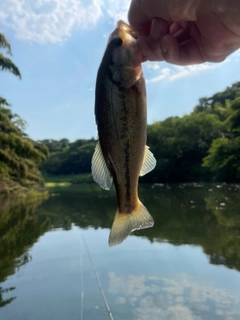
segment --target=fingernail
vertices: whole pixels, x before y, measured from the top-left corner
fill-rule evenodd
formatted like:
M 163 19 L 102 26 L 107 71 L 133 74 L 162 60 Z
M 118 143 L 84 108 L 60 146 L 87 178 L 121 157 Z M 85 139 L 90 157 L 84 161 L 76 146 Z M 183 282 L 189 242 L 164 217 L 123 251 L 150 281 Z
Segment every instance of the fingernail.
M 160 36 L 161 30 L 159 26 L 155 20 L 154 19 L 152 23 L 150 36 L 153 40 L 157 40 Z
M 161 46 L 162 51 L 165 55 L 166 54 L 168 50 L 168 45 L 167 47 L 166 41 L 163 40 Z

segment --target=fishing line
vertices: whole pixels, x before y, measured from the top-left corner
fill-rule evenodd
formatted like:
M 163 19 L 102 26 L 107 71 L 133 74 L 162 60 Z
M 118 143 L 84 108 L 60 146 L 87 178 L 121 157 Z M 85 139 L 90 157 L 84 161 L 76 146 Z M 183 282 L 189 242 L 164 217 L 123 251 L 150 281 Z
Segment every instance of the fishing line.
M 83 242 L 81 238 L 81 246 L 80 263 L 80 268 L 81 272 L 80 270 L 81 286 L 81 320 L 83 320 L 83 311 L 84 295 L 84 291 L 83 274 Z
M 111 320 L 114 320 L 113 316 L 110 310 L 110 308 L 107 301 L 104 291 L 102 286 L 97 272 L 92 259 L 85 239 L 83 235 L 82 236 L 82 237 L 84 241 L 89 258 L 90 261 L 96 277 L 101 293 L 107 310 L 108 315 Z

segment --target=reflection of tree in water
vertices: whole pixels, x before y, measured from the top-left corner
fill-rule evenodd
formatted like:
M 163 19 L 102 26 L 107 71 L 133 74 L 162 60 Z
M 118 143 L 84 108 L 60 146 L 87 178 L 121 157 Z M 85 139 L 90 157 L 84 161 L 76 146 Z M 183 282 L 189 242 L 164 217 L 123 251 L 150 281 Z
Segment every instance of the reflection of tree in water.
M 182 185 L 182 187 L 176 186 L 167 191 L 159 191 L 158 199 L 159 208 L 159 212 L 155 217 L 155 226 L 157 226 L 158 230 L 149 229 L 150 238 L 153 239 L 167 240 L 175 245 L 184 244 L 198 245 L 202 246 L 203 250 L 209 257 L 210 263 L 224 265 L 230 268 L 240 270 L 240 194 L 238 186 L 221 184 L 223 185 L 197 185 L 193 188 Z
M 12 291 L 16 288 L 12 287 L 6 289 L 2 289 L 0 286 L 0 308 L 5 306 L 10 303 L 15 299 L 17 298 L 15 297 L 9 298 L 4 300 L 2 294 L 5 293 L 10 292 L 8 291 Z
M 205 198 L 206 204 L 208 208 L 216 219 L 216 223 L 217 227 L 214 236 L 215 238 L 212 244 L 208 243 L 204 246 L 205 251 L 210 257 L 210 262 L 214 264 L 222 264 L 230 268 L 240 270 L 240 205 L 239 190 L 238 186 L 228 186 L 228 191 L 226 196 L 226 192 L 219 191 L 212 194 L 212 195 Z
M 38 200 L 33 202 L 21 201 L 17 201 L 17 199 L 9 198 L 0 199 L 0 258 L 0 282 L 4 282 L 8 276 L 15 273 L 21 267 L 30 261 L 31 257 L 27 251 L 37 240 L 40 236 L 50 228 L 49 220 L 43 216 L 39 219 L 36 213 L 36 208 L 40 205 L 43 200 Z M 16 298 L 3 299 L 2 294 L 15 289 L 13 288 L 4 289 L 0 288 L 0 306 L 1 308 Z
M 18 271 L 20 268 L 21 267 L 26 264 L 30 261 L 32 260 L 32 256 L 27 252 L 25 252 L 22 256 L 15 260 L 16 261 L 15 266 L 15 267 Z
M 141 186 L 140 191 L 140 198 L 149 210 L 155 220 L 155 224 L 153 228 L 140 230 L 133 234 L 146 237 L 151 241 L 167 241 L 175 245 L 188 244 L 202 246 L 204 251 L 210 258 L 210 262 L 214 264 L 222 264 L 228 267 L 240 270 L 240 205 L 239 188 L 233 185 L 187 184 L 176 185 L 157 185 L 152 188 L 148 186 Z M 99 228 L 110 228 L 116 209 L 116 200 L 114 191 L 107 192 L 97 187 L 84 186 L 78 187 L 60 192 L 60 197 L 53 197 L 43 204 L 39 211 L 46 215 L 51 219 L 51 223 L 54 228 L 60 227 L 68 230 L 72 223 L 82 228 L 92 227 L 96 229 Z
M 72 223 L 84 229 L 89 227 L 98 228 L 110 228 L 112 223 L 113 216 L 116 210 L 116 206 L 114 192 L 107 192 L 101 189 L 97 186 L 78 186 L 63 190 L 58 190 L 61 196 L 50 197 L 48 201 L 44 203 L 38 211 L 39 215 L 43 214 L 50 218 L 52 227 L 56 229 L 61 227 L 65 230 L 70 230 Z
M 210 263 L 221 264 L 240 271 L 240 205 L 239 188 L 235 186 L 223 185 L 219 187 L 215 185 L 201 185 L 197 184 L 188 185 L 155 186 L 151 188 L 143 185 L 140 189 L 140 198 L 154 217 L 155 224 L 153 228 L 141 230 L 133 234 L 147 238 L 151 241 L 167 241 L 175 245 L 189 244 L 202 246 L 203 250 L 209 257 Z M 78 186 L 74 188 L 70 188 L 59 191 L 59 196 L 52 197 L 38 208 L 41 201 L 32 203 L 17 202 L 10 199 L 6 199 L 0 203 L 0 282 L 4 282 L 8 276 L 14 273 L 21 267 L 31 260 L 28 250 L 44 232 L 50 229 L 62 228 L 69 231 L 73 223 L 82 228 L 110 228 L 116 209 L 116 200 L 114 191 L 107 192 L 95 186 Z M 0 307 L 9 303 L 16 297 L 4 299 L 3 295 L 14 288 L 2 288 L 0 292 Z

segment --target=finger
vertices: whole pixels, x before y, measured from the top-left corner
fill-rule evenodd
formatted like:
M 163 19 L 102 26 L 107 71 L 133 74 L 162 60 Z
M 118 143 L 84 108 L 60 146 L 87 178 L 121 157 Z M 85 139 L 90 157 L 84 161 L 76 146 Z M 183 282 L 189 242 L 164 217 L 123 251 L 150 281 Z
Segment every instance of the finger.
M 155 18 L 155 19 L 152 20 L 151 30 L 149 35 L 152 40 L 159 40 L 161 43 L 162 38 L 167 34 L 169 33 L 169 23 L 164 20 Z
M 136 25 L 132 28 L 138 33 L 139 36 L 147 36 L 145 37 L 149 36 L 150 32 L 151 32 L 152 20 L 150 20 L 140 25 Z
M 202 41 L 201 33 L 200 32 L 195 22 L 180 22 L 181 28 L 179 31 L 174 34 L 174 37 L 177 39 L 178 43 L 181 43 L 186 41 L 190 39 L 193 39 L 193 41 L 200 44 Z
M 170 35 L 168 35 L 163 38 L 162 43 L 162 55 L 165 61 L 173 64 L 180 65 L 199 64 L 207 61 L 203 58 L 203 57 L 200 49 L 192 39 L 188 39 L 188 40 L 180 44 L 179 45 L 177 40 L 174 36 Z
M 142 54 L 144 57 L 142 62 L 146 61 L 147 60 L 156 61 L 163 60 L 162 55 L 160 44 L 164 36 L 169 33 L 169 23 L 161 19 L 156 19 L 152 20 L 151 30 L 149 36 L 150 37 L 140 37 L 138 41 L 138 45 L 140 49 Z
M 128 19 L 129 23 L 132 27 L 132 28 L 138 32 L 140 36 L 149 36 L 149 35 L 151 28 L 151 19 L 142 9 L 141 1 L 137 0 L 132 0 L 132 2 L 131 2 L 128 14 Z
M 149 60 L 150 61 L 162 61 L 164 60 L 162 54 L 161 46 L 161 42 L 152 40 L 151 38 L 147 37 L 141 37 L 137 40 L 137 44 L 143 56 L 143 60 L 142 62 Z
M 185 23 L 184 28 L 181 23 L 177 22 L 174 22 L 170 27 L 170 34 L 174 36 L 178 41 L 178 43 L 180 43 L 189 39 L 190 38 L 188 30 L 188 24 L 186 24 Z
M 173 22 L 170 27 L 170 34 L 172 35 L 176 34 L 179 30 L 182 30 L 182 28 L 179 22 Z
M 177 40 L 177 41 L 179 44 L 186 41 L 190 39 L 190 37 L 188 31 L 186 29 L 183 29 L 179 30 L 176 34 L 175 32 L 174 36 Z
M 143 25 L 149 22 L 153 18 L 160 18 L 167 21 L 178 21 L 182 20 L 189 21 L 196 21 L 196 13 L 200 5 L 201 0 L 148 0 L 132 0 L 129 11 L 128 16 L 129 22 L 131 26 L 135 29 L 140 31 L 143 27 Z

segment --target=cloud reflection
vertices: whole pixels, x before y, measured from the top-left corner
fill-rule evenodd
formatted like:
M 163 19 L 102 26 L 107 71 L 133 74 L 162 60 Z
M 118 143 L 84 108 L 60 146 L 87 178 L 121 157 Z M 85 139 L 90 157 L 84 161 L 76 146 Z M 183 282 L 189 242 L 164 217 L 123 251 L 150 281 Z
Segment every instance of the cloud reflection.
M 236 320 L 240 318 L 240 295 L 234 292 L 230 292 L 222 288 L 218 288 L 211 284 L 200 284 L 196 282 L 190 277 L 183 274 L 178 277 L 173 279 L 167 278 L 150 277 L 145 275 L 139 276 L 129 275 L 128 277 L 120 276 L 113 272 L 109 273 L 109 293 L 116 296 L 116 304 L 126 305 L 130 304 L 134 310 L 134 320 L 202 320 Z

